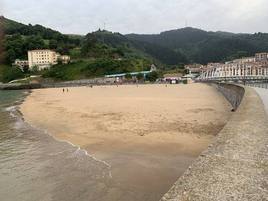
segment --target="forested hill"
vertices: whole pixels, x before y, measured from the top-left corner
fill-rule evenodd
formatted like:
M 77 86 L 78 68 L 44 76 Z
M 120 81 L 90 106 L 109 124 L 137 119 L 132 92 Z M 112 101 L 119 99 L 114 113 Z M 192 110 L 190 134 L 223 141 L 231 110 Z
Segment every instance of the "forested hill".
M 184 64 L 188 62 L 185 56 L 179 52 L 161 45 L 156 44 L 144 41 L 141 41 L 129 38 L 126 36 L 119 33 L 114 33 L 107 31 L 100 31 L 87 34 L 84 39 L 82 48 L 82 52 L 88 52 L 90 55 L 92 52 L 86 50 L 86 48 L 91 47 L 93 43 L 103 44 L 106 46 L 114 48 L 120 56 L 124 56 L 129 57 L 129 56 L 143 58 L 147 58 L 155 62 L 159 62 L 166 65 L 173 65 Z
M 186 28 L 163 32 L 159 34 L 151 35 L 145 35 L 133 34 L 125 35 L 130 39 L 140 41 L 162 46 L 171 50 L 179 52 L 186 56 L 189 62 L 201 63 L 205 64 L 209 62 L 216 62 L 229 60 L 243 56 L 249 56 L 254 54 L 257 52 L 268 51 L 268 34 L 264 33 L 248 34 L 237 34 L 225 32 L 209 32 L 202 30 L 188 27 Z
M 27 50 L 46 48 L 54 49 L 61 53 L 69 53 L 69 50 L 76 47 L 80 45 L 80 39 L 70 37 L 61 33 L 48 28 L 44 27 L 40 25 L 25 25 L 9 19 L 0 16 L 0 23 L 3 28 L 5 35 L 4 42 L 4 46 L 6 54 L 6 63 L 12 63 L 16 59 L 25 59 L 27 56 Z
M 1 65 L 4 61 L 4 57 L 3 59 L 4 55 L 4 26 L 2 22 L 1 24 L 1 21 L 3 21 L 1 16 L 0 15 L 0 63 Z
M 147 46 L 140 46 L 145 42 L 140 42 L 134 43 L 126 37 L 120 34 L 101 30 L 83 36 L 77 35 L 67 35 L 39 25 L 26 25 L 1 17 L 0 20 L 1 31 L 5 31 L 1 41 L 1 52 L 0 56 L 4 55 L 3 62 L 0 63 L 0 82 L 6 82 L 26 76 L 30 73 L 39 73 L 46 77 L 61 80 L 85 79 L 87 78 L 103 76 L 107 74 L 122 73 L 137 71 L 141 71 L 150 69 L 151 64 L 156 62 L 162 66 L 166 62 L 169 64 L 177 64 L 181 61 L 175 52 L 169 50 L 168 55 L 172 60 L 167 57 L 159 56 L 152 51 L 152 54 L 145 52 L 151 44 Z M 12 68 L 11 65 L 16 59 L 27 59 L 27 51 L 35 49 L 52 49 L 62 54 L 66 54 L 70 55 L 72 59 L 72 63 L 68 65 L 57 65 L 45 72 L 22 72 L 17 68 Z
M 9 19 L 1 17 L 0 20 L 4 27 L 6 36 L 5 45 L 7 58 L 6 59 L 8 63 L 13 62 L 16 58 L 25 59 L 27 50 L 45 48 L 54 49 L 59 52 L 65 54 L 69 54 L 76 58 L 85 58 L 92 57 L 97 58 L 114 56 L 123 56 L 142 59 L 149 59 L 150 61 L 167 65 L 175 65 L 187 63 L 186 57 L 179 52 L 159 45 L 131 39 L 119 33 L 114 33 L 107 31 L 100 30 L 90 33 L 85 36 L 73 35 L 65 35 L 51 29 L 38 25 L 25 25 Z
M 6 60 L 9 64 L 17 58 L 25 58 L 28 49 L 50 48 L 64 54 L 69 54 L 74 58 L 84 59 L 93 58 L 116 58 L 120 57 L 127 59 L 144 59 L 151 62 L 155 62 L 165 66 L 180 65 L 188 63 L 201 63 L 205 64 L 209 62 L 218 62 L 255 54 L 257 52 L 268 51 L 268 34 L 264 33 L 248 34 L 237 34 L 225 32 L 209 32 L 202 30 L 188 27 L 186 28 L 168 31 L 152 35 L 144 35 L 134 34 L 124 35 L 101 30 L 87 34 L 86 36 L 72 35 L 66 35 L 40 25 L 25 25 L 0 16 L 0 22 L 4 28 L 5 34 L 4 46 L 6 53 Z

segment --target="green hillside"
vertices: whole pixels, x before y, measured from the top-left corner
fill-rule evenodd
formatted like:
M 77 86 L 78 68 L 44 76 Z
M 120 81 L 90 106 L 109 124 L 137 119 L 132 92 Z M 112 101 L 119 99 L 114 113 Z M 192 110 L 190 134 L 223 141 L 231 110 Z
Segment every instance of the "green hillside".
M 50 77 L 59 80 L 67 80 L 83 78 L 90 78 L 96 76 L 102 76 L 111 73 L 119 73 L 135 71 L 148 70 L 153 60 L 157 60 L 135 48 L 125 36 L 119 34 L 106 31 L 98 31 L 85 36 L 75 35 L 65 35 L 40 25 L 25 25 L 2 17 L 0 21 L 4 28 L 5 36 L 3 41 L 3 45 L 5 53 L 5 65 L 4 69 L 8 69 L 11 71 L 15 71 L 11 65 L 15 59 L 27 59 L 27 51 L 34 49 L 53 49 L 62 54 L 70 54 L 74 63 L 67 65 L 57 65 L 47 72 L 34 72 L 43 74 L 46 77 Z M 6 76 L 0 76 L 0 82 L 2 81 L 7 82 L 13 79 L 19 78 L 22 76 L 15 73 L 15 78 L 9 74 Z M 7 74 L 7 71 L 1 71 L 2 73 Z M 26 72 L 25 76 L 27 76 L 30 72 Z
M 209 62 L 217 62 L 224 61 L 243 56 L 249 56 L 254 54 L 257 52 L 268 51 L 268 34 L 264 33 L 248 34 L 237 34 L 225 32 L 209 32 L 198 29 L 188 27 L 188 28 L 179 29 L 165 32 L 158 34 L 152 35 L 148 35 L 130 34 L 126 36 L 130 39 L 145 42 L 162 46 L 171 50 L 180 52 L 186 56 L 188 61 L 196 63 L 201 63 L 205 64 Z
M 1 17 L 0 22 L 4 28 L 5 38 L 4 44 L 6 55 L 6 63 L 10 64 L 16 59 L 25 59 L 27 56 L 27 51 L 34 49 L 40 49 L 47 48 L 54 49 L 63 54 L 69 53 L 70 49 L 74 48 L 80 45 L 81 39 L 72 37 L 65 35 L 61 34 L 61 33 L 48 28 L 46 28 L 40 25 L 26 25 Z
M 237 58 L 244 56 L 249 56 L 253 55 L 257 52 L 268 51 L 268 34 L 264 33 L 248 34 L 237 34 L 225 32 L 209 32 L 202 30 L 188 27 L 186 28 L 163 32 L 159 34 L 147 35 L 132 34 L 124 35 L 103 30 L 99 30 L 95 32 L 89 33 L 85 36 L 71 34 L 67 35 L 40 25 L 25 25 L 0 16 L 0 64 L 5 64 L 4 69 L 8 68 L 15 59 L 27 59 L 27 50 L 50 48 L 62 54 L 67 54 L 71 55 L 73 63 L 69 65 L 57 65 L 48 72 L 41 72 L 47 77 L 66 80 L 84 78 L 98 76 L 103 76 L 104 74 L 117 73 L 145 70 L 149 69 L 151 63 L 155 63 L 161 70 L 181 69 L 185 63 L 200 63 L 205 64 L 209 62 L 220 62 Z M 8 69 L 11 71 L 1 70 L 0 73 L 9 73 L 7 76 L 0 75 L 0 82 L 4 80 L 6 82 L 15 78 L 9 74 L 16 71 Z M 15 73 L 16 77 L 21 77 L 22 75 Z M 5 35 L 1 34 L 1 30 L 4 31 Z
M 127 37 L 119 33 L 115 33 L 104 31 L 99 30 L 99 31 L 87 34 L 84 39 L 82 45 L 82 52 L 83 56 L 89 57 L 94 56 L 92 57 L 105 56 L 111 56 L 129 58 L 139 58 L 148 59 L 155 63 L 163 64 L 168 65 L 177 65 L 183 63 L 187 63 L 186 57 L 179 52 L 174 51 L 170 49 L 154 44 L 146 42 L 135 40 L 130 39 Z M 93 48 L 92 52 L 89 48 Z M 107 53 L 107 47 L 109 50 Z

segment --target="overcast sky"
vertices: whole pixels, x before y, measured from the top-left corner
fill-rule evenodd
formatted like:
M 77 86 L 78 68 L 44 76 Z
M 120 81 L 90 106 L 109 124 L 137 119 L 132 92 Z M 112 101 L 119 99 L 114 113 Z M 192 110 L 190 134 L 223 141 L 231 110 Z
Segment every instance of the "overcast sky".
M 103 28 L 106 23 L 106 29 L 114 32 L 129 33 L 158 33 L 167 30 L 180 28 L 188 26 L 214 31 L 246 32 L 250 33 L 259 32 L 268 32 L 268 0 L 0 0 L 0 14 L 8 18 L 27 24 L 40 24 L 55 29 L 64 33 L 83 34 Z

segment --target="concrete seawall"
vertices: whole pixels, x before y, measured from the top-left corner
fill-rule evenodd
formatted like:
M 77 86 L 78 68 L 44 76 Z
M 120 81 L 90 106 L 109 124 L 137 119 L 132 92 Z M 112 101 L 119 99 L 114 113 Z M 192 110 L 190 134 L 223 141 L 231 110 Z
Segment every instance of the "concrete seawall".
M 239 101 L 243 100 L 240 105 L 232 116 L 230 120 L 224 128 L 218 135 L 208 149 L 202 153 L 199 157 L 178 180 L 166 195 L 160 201 L 223 201 L 227 200 L 242 201 L 263 201 L 268 200 L 268 119 L 261 99 L 253 89 L 246 87 L 245 88 L 234 85 L 219 85 L 218 87 L 235 108 L 239 105 Z
M 218 89 L 230 103 L 232 106 L 234 111 L 237 110 L 237 109 L 239 106 L 240 105 L 245 93 L 245 89 L 243 87 L 236 85 L 231 84 L 227 84 L 221 83 L 223 84 L 217 84 L 216 86 Z

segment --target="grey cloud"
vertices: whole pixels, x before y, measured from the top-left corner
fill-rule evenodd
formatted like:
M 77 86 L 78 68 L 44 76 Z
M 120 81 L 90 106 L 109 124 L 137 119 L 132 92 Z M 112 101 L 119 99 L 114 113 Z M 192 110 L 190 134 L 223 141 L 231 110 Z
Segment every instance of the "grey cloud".
M 112 31 L 127 33 L 158 33 L 165 30 L 174 29 L 184 27 L 187 21 L 189 26 L 215 31 L 219 30 L 235 32 L 268 32 L 268 27 L 265 25 L 268 20 L 268 4 L 267 0 L 206 0 L 105 0 L 78 0 L 74 1 L 60 0 L 44 0 L 40 1 L 32 0 L 0 0 L 1 9 L 5 16 L 24 23 L 40 24 L 47 26 L 65 33 L 73 33 L 84 34 L 102 27 L 106 21 L 106 28 Z M 4 2 L 6 7 L 1 7 Z

